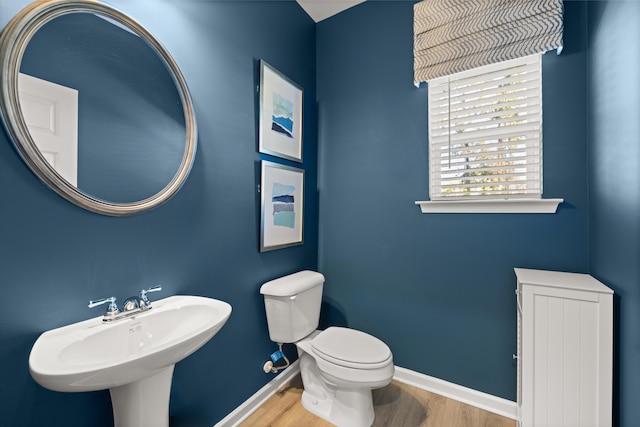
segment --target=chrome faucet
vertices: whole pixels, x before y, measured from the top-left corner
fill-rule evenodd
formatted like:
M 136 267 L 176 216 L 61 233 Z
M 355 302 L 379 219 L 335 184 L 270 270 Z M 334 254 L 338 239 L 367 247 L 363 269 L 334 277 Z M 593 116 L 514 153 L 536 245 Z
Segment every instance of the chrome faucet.
M 140 293 L 140 298 L 144 304 L 145 306 L 150 308 L 151 304 L 151 303 L 147 296 L 148 293 L 160 291 L 162 290 L 162 286 L 161 285 L 157 285 L 150 288 L 141 290 Z
M 107 322 L 130 317 L 138 313 L 151 309 L 151 301 L 147 298 L 147 293 L 161 291 L 162 287 L 158 285 L 147 289 L 140 290 L 140 296 L 134 296 L 127 298 L 123 304 L 122 311 L 119 310 L 115 302 L 116 298 L 112 297 L 89 301 L 88 307 L 90 308 L 107 303 L 110 303 L 103 317 L 103 322 Z
M 93 308 L 97 306 L 102 304 L 109 303 L 109 304 L 103 318 L 103 322 L 104 321 L 114 320 L 118 314 L 119 310 L 115 302 L 117 298 L 113 297 L 108 297 L 110 298 L 106 298 L 95 300 L 90 300 L 88 306 L 89 308 Z
M 128 297 L 123 304 L 123 313 L 129 312 L 135 310 L 142 311 L 147 309 L 147 305 L 145 303 L 141 298 L 136 296 Z

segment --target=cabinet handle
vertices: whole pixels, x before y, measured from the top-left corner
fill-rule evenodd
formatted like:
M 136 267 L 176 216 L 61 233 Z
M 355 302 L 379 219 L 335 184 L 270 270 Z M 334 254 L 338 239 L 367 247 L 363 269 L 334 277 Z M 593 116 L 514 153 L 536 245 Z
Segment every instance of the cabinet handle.
M 517 354 L 513 354 L 512 357 L 514 360 L 519 359 L 519 356 Z

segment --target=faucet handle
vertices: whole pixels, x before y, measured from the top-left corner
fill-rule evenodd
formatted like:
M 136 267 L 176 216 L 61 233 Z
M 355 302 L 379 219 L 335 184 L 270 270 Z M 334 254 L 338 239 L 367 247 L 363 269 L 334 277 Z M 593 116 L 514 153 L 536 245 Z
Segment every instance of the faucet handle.
M 96 307 L 96 306 L 104 304 L 109 303 L 108 307 L 106 311 L 105 316 L 113 316 L 119 312 L 119 310 L 115 302 L 117 297 L 110 297 L 96 300 L 90 300 L 88 306 L 90 308 Z
M 147 293 L 153 292 L 157 292 L 162 290 L 162 286 L 161 285 L 157 285 L 150 288 L 141 290 L 140 293 L 140 297 L 146 306 L 149 306 L 151 303 L 147 297 Z

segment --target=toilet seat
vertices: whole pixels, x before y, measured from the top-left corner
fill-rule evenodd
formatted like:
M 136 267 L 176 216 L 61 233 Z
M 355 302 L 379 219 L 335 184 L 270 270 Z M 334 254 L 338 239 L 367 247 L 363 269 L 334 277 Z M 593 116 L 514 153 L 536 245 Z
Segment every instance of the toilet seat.
M 311 345 L 314 354 L 318 357 L 326 361 L 342 367 L 366 370 L 378 369 L 386 367 L 392 361 L 392 354 L 388 346 L 382 341 L 375 337 L 363 332 L 353 329 L 338 327 L 330 327 L 313 338 Z

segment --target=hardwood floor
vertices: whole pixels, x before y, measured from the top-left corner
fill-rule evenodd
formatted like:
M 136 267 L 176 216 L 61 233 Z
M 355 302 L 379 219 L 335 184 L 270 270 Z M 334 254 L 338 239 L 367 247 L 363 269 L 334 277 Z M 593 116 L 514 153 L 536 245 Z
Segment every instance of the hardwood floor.
M 398 382 L 393 380 L 387 387 L 373 391 L 373 398 L 376 417 L 373 426 L 378 427 L 516 427 L 516 421 L 463 403 Z M 305 410 L 300 401 L 303 389 L 300 375 L 297 375 L 239 426 L 244 427 L 331 427 L 331 424 Z

